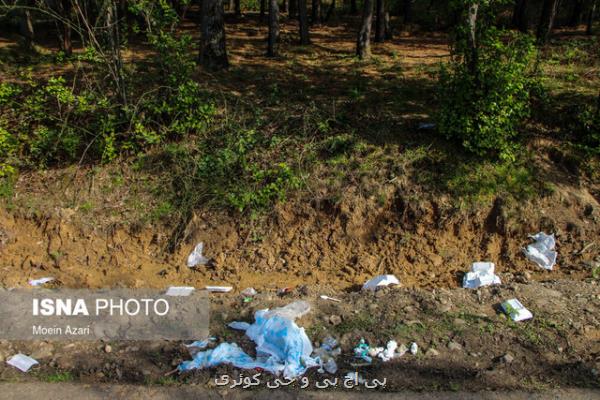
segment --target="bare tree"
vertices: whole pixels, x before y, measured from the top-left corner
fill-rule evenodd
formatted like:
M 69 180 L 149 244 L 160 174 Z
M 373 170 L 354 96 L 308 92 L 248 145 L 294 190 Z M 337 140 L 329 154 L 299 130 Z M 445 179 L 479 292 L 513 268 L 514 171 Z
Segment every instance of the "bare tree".
M 226 48 L 224 21 L 223 0 L 202 0 L 201 30 L 200 49 L 200 64 L 211 71 L 225 69 L 229 66 Z
M 528 10 L 528 0 L 517 0 L 513 11 L 512 22 L 513 26 L 517 28 L 520 31 L 525 33 L 528 31 L 529 25 L 527 10 Z
M 408 24 L 412 22 L 412 0 L 402 0 L 402 10 L 403 20 L 404 24 Z
M 33 21 L 30 8 L 32 0 L 25 1 L 25 7 L 19 11 L 19 31 L 23 38 L 23 44 L 25 49 L 29 50 L 33 49 L 34 34 L 34 30 Z
M 308 22 L 307 7 L 306 0 L 298 0 L 298 13 L 300 40 L 300 45 L 306 45 L 310 44 L 309 31 L 308 26 Z
M 589 35 L 593 35 L 593 24 L 595 17 L 596 10 L 597 4 L 597 0 L 591 0 L 590 8 L 589 11 L 588 16 L 586 33 Z
M 477 39 L 477 20 L 478 16 L 479 4 L 477 3 L 473 3 L 468 7 L 467 20 L 467 25 L 468 29 L 467 36 L 467 44 L 469 48 L 469 56 L 467 62 L 468 67 L 471 74 L 476 77 L 478 74 L 478 69 L 479 59 Z
M 584 8 L 584 0 L 573 0 L 572 8 L 571 10 L 571 14 L 569 18 L 568 25 L 572 27 L 575 27 L 581 24 Z
M 266 11 L 266 6 L 267 0 L 260 0 L 260 7 L 259 18 L 260 22 L 264 22 Z
M 312 0 L 311 20 L 312 24 L 320 24 L 321 22 L 321 0 Z
M 537 39 L 540 44 L 545 44 L 549 37 L 553 26 L 557 11 L 559 0 L 544 0 L 540 20 L 537 31 Z
M 72 5 L 71 0 L 61 0 L 59 4 L 60 8 L 60 13 L 63 17 L 61 37 L 61 50 L 69 57 L 72 53 L 71 24 Z
M 276 0 L 269 0 L 269 22 L 268 43 L 267 56 L 274 57 L 278 55 L 279 24 L 278 20 L 279 16 L 278 1 Z
M 370 41 L 371 29 L 373 14 L 373 0 L 364 0 L 363 14 L 362 19 L 361 27 L 358 34 L 357 41 L 357 47 L 356 54 L 360 59 L 364 59 L 370 57 Z
M 376 11 L 375 34 L 375 39 L 374 37 L 375 42 L 385 42 L 385 31 L 386 27 L 385 22 L 385 5 L 384 0 L 376 0 Z

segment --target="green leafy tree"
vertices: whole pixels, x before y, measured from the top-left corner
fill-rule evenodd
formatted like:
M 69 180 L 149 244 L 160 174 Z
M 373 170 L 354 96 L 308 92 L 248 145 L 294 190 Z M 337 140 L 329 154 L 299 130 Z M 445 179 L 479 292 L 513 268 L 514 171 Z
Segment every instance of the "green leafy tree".
M 451 62 L 440 71 L 439 96 L 440 108 L 437 116 L 438 130 L 448 138 L 460 140 L 463 146 L 468 150 L 479 155 L 493 155 L 505 160 L 514 160 L 515 140 L 519 124 L 529 115 L 529 89 L 531 81 L 530 72 L 535 53 L 535 48 L 530 37 L 516 33 L 503 31 L 494 26 L 496 11 L 496 7 L 505 2 L 493 1 L 454 0 L 452 4 L 463 16 L 454 33 Z

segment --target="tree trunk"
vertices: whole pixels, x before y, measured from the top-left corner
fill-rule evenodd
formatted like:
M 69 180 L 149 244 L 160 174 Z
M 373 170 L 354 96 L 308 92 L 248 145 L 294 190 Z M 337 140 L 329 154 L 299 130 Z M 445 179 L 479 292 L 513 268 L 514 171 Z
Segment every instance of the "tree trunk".
M 61 16 L 64 20 L 62 24 L 62 31 L 61 50 L 69 57 L 72 53 L 71 27 L 71 15 L 72 7 L 71 0 L 61 0 Z
M 584 0 L 573 0 L 573 6 L 571 14 L 568 22 L 568 26 L 573 27 L 579 26 L 581 24 L 584 6 Z
M 224 24 L 223 0 L 202 0 L 202 6 L 201 29 L 200 64 L 205 68 L 214 71 L 228 68 L 229 65 L 226 48 L 226 42 Z
M 33 48 L 34 32 L 33 22 L 30 10 L 26 8 L 22 10 L 21 15 L 19 19 L 19 28 L 20 34 L 24 37 L 23 43 L 25 50 L 29 51 Z M 30 2 L 27 2 L 26 5 L 31 6 Z
M 479 3 L 474 3 L 469 6 L 467 18 L 467 24 L 468 30 L 467 35 L 467 42 L 469 49 L 469 55 L 467 59 L 467 65 L 469 69 L 470 74 L 474 77 L 478 77 L 478 55 L 477 32 L 477 22 Z
M 298 15 L 299 0 L 288 0 L 289 2 L 289 14 L 288 14 L 290 19 L 296 18 Z
M 321 0 L 312 0 L 311 20 L 312 24 L 320 24 L 321 22 Z
M 281 13 L 288 14 L 289 14 L 289 1 L 287 0 L 283 0 L 282 2 Z
M 591 3 L 589 12 L 588 17 L 586 34 L 590 35 L 594 34 L 593 33 L 593 24 L 595 17 L 596 10 L 597 4 L 597 0 L 592 0 Z
M 234 0 L 235 10 L 235 16 L 239 17 L 242 15 L 241 8 L 241 0 Z
M 331 0 L 331 2 L 326 14 L 325 19 L 325 21 L 329 21 L 332 16 L 334 15 L 336 6 L 336 0 Z
M 558 4 L 559 0 L 544 0 L 542 10 L 541 16 L 537 31 L 537 39 L 540 44 L 545 44 L 549 37 L 553 26 L 557 11 Z
M 259 21 L 264 23 L 266 11 L 266 6 L 267 0 L 260 0 L 260 6 Z
M 513 13 L 512 22 L 513 26 L 523 33 L 527 33 L 529 26 L 527 12 L 528 0 L 517 0 L 514 9 Z
M 278 17 L 279 17 L 278 0 L 269 0 L 269 21 L 268 42 L 267 57 L 276 57 L 278 53 L 278 49 L 279 25 Z
M 367 59 L 370 55 L 370 38 L 372 21 L 373 13 L 373 0 L 364 0 L 363 14 L 362 19 L 361 27 L 358 34 L 356 55 L 361 59 Z
M 229 2 L 228 9 L 230 13 L 235 13 L 235 0 L 229 0 Z
M 385 14 L 384 22 L 385 28 L 385 38 L 386 40 L 390 40 L 393 39 L 393 32 L 390 21 L 390 16 L 389 12 L 386 11 Z
M 351 15 L 355 15 L 358 13 L 357 0 L 350 0 L 350 13 Z
M 402 7 L 403 20 L 404 24 L 408 24 L 412 22 L 412 0 L 403 0 Z
M 380 42 L 380 43 L 385 41 L 385 7 L 384 0 L 376 0 L 376 12 L 375 35 L 375 39 L 374 37 L 375 42 Z
M 298 15 L 299 24 L 300 42 L 301 45 L 306 45 L 310 44 L 309 32 L 308 27 L 308 22 L 307 7 L 306 0 L 298 0 L 298 6 L 299 10 Z

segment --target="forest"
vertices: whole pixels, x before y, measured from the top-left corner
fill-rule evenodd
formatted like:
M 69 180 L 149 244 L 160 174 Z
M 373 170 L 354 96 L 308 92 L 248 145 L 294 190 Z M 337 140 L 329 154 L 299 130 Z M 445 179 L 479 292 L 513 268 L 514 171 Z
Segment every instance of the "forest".
M 383 391 L 443 391 L 449 398 L 464 391 L 591 389 L 591 399 L 600 387 L 600 295 L 600 1 L 589 0 L 0 0 L 0 289 L 36 286 L 59 289 L 218 287 L 210 296 L 210 336 L 218 343 L 237 343 L 254 357 L 254 345 L 244 334 L 229 328 L 230 321 L 250 322 L 256 311 L 308 300 L 312 309 L 297 322 L 318 353 L 333 337 L 340 349 L 335 372 L 305 372 L 312 381 L 354 372 L 369 379 L 388 379 Z M 116 384 L 214 389 L 213 379 L 220 374 L 240 375 L 232 365 L 190 371 L 182 369 L 192 352 L 180 341 L 4 341 L 0 322 L 0 395 L 15 382 Z M 541 268 L 525 256 L 537 232 L 551 236 L 554 259 L 550 268 Z M 509 298 L 517 298 L 534 315 L 529 321 L 513 321 L 498 307 Z M 494 283 L 471 291 L 463 282 L 480 265 L 491 266 Z M 27 375 L 4 363 L 5 357 L 24 352 L 40 362 Z M 398 283 L 367 292 L 364 283 L 385 273 Z M 389 362 L 383 352 L 392 340 L 402 354 Z M 376 356 L 366 364 L 354 356 L 370 346 Z M 555 398 L 578 398 L 566 391 Z

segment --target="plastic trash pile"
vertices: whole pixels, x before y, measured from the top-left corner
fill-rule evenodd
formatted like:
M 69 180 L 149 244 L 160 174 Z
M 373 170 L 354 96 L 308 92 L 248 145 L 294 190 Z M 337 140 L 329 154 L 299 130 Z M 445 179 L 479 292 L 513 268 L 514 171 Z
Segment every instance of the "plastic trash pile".
M 334 338 L 329 336 L 323 340 L 323 342 L 319 348 L 315 349 L 313 356 L 318 361 L 319 365 L 319 370 L 318 372 L 322 373 L 326 372 L 331 374 L 335 374 L 338 369 L 337 364 L 335 358 L 341 354 L 341 349 L 338 345 L 338 342 Z
M 474 262 L 471 268 L 471 272 L 466 273 L 463 278 L 463 288 L 476 289 L 480 287 L 489 285 L 500 284 L 501 282 L 500 278 L 494 274 L 495 264 L 491 262 Z
M 371 347 L 366 343 L 364 339 L 361 339 L 357 346 L 354 349 L 354 356 L 370 364 L 373 360 L 373 358 L 378 358 L 385 362 L 392 360 L 392 359 L 401 357 L 409 351 L 412 355 L 417 355 L 418 348 L 417 344 L 413 342 L 408 350 L 405 345 L 398 346 L 398 343 L 394 340 L 390 340 L 385 347 Z
M 536 242 L 528 245 L 524 252 L 527 258 L 547 270 L 552 270 L 557 258 L 557 252 L 554 251 L 555 245 L 555 240 L 554 235 L 547 235 L 542 232 L 529 236 Z
M 291 379 L 303 375 L 308 368 L 318 366 L 320 361 L 312 357 L 313 347 L 303 328 L 298 327 L 294 320 L 310 311 L 310 305 L 304 301 L 297 301 L 280 308 L 259 310 L 255 314 L 255 320 L 254 324 L 242 323 L 233 324 L 238 329 L 245 330 L 246 334 L 256 345 L 256 359 L 252 358 L 234 343 L 221 343 L 216 348 L 196 353 L 192 360 L 181 363 L 178 367 L 178 371 L 185 371 L 213 367 L 225 363 L 244 369 L 252 369 L 259 368 L 270 372 L 276 375 L 283 374 L 284 378 Z
M 362 290 L 375 290 L 380 287 L 385 287 L 391 285 L 399 285 L 400 283 L 398 279 L 393 275 L 380 275 L 369 280 L 363 285 Z

